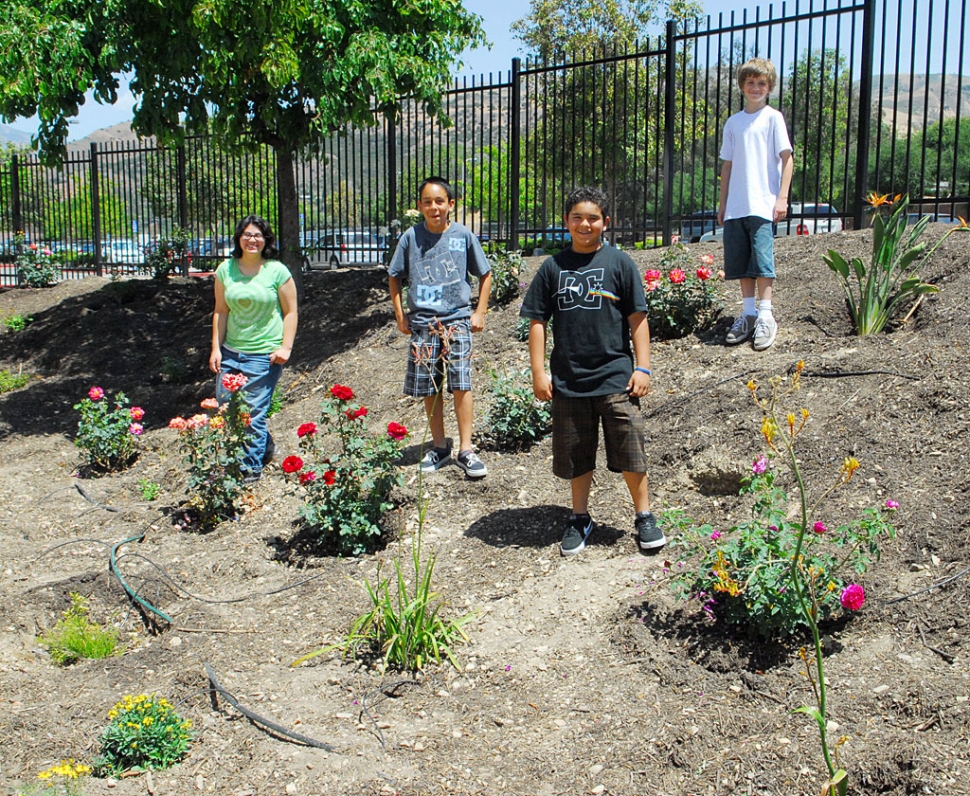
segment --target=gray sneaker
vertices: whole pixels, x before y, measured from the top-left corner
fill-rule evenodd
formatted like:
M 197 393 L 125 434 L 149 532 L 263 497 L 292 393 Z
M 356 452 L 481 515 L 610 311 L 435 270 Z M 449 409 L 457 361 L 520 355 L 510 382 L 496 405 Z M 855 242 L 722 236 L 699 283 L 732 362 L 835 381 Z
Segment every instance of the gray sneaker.
M 451 460 L 452 454 L 451 448 L 439 449 L 433 447 L 428 449 L 419 464 L 419 469 L 421 473 L 430 473 L 435 472 L 445 465 Z
M 773 317 L 769 316 L 767 317 L 759 317 L 756 322 L 754 332 L 753 348 L 760 351 L 769 348 L 775 340 L 778 329 L 777 323 Z
M 463 451 L 457 455 L 456 462 L 461 469 L 463 469 L 467 477 L 475 479 L 487 476 L 487 469 L 485 465 L 477 455 L 471 451 Z
M 650 511 L 644 514 L 635 516 L 635 526 L 640 548 L 644 550 L 654 550 L 665 546 L 667 541 L 662 531 L 657 524 L 654 516 Z
M 725 339 L 726 345 L 735 345 L 743 342 L 749 339 L 754 332 L 756 324 L 757 316 L 753 315 L 740 314 L 735 320 L 727 334 Z
M 580 553 L 585 547 L 586 541 L 593 529 L 594 523 L 589 515 L 579 515 L 571 514 L 561 542 L 561 555 L 570 556 Z

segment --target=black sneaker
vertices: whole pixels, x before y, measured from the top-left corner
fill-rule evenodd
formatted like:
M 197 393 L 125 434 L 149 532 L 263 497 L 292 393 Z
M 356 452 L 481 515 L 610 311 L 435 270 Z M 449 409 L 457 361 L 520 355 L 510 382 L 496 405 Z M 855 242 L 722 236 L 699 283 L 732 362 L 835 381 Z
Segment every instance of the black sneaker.
M 586 547 L 586 541 L 595 526 L 589 514 L 579 515 L 571 514 L 561 542 L 561 555 L 566 556 L 576 555 Z
M 643 514 L 638 514 L 635 519 L 635 526 L 640 548 L 644 550 L 654 550 L 665 546 L 667 540 L 656 522 L 654 515 L 650 511 Z
M 485 465 L 477 455 L 471 451 L 463 451 L 457 455 L 456 462 L 461 469 L 463 469 L 467 477 L 475 479 L 483 477 L 487 475 L 487 469 Z
M 452 452 L 450 448 L 439 449 L 432 447 L 424 455 L 419 464 L 419 470 L 423 473 L 431 473 L 436 471 L 445 465 L 451 460 Z

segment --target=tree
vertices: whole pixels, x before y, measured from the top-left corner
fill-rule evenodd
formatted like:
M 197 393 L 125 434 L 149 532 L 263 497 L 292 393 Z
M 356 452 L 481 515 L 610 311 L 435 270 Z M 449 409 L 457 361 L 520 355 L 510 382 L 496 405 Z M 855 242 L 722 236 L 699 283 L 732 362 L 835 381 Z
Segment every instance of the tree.
M 440 87 L 447 82 L 457 53 L 484 40 L 479 18 L 465 10 L 458 0 L 278 0 L 269 4 L 236 0 L 73 0 L 57 4 L 42 0 L 8 0 L 0 6 L 0 72 L 8 76 L 0 85 L 0 117 L 9 120 L 38 113 L 41 121 L 37 142 L 46 162 L 63 161 L 68 121 L 91 88 L 99 101 L 114 102 L 120 73 L 132 74 L 130 88 L 138 99 L 132 126 L 140 135 L 154 135 L 164 144 L 181 143 L 187 133 L 213 133 L 226 147 L 252 150 L 267 144 L 276 154 L 280 216 L 277 223 L 284 259 L 301 286 L 299 263 L 299 224 L 294 162 L 297 153 L 319 149 L 325 136 L 345 125 L 373 126 L 377 114 L 394 114 L 403 98 L 417 99 L 434 115 L 441 110 Z
M 663 23 L 667 16 L 677 19 L 685 19 L 698 16 L 701 12 L 700 4 L 691 0 L 530 0 L 530 11 L 526 16 L 512 23 L 511 28 L 516 37 L 523 41 L 540 60 L 551 61 L 565 53 L 578 52 L 590 52 L 594 49 L 608 46 L 622 51 L 646 35 L 651 26 Z

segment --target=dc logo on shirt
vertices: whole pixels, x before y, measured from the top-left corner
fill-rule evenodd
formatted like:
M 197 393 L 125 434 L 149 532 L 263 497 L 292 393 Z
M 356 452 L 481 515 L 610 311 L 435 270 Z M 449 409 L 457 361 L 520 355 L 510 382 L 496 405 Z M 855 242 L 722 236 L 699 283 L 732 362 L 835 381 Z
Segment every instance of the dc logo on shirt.
M 558 308 L 562 311 L 577 309 L 595 310 L 601 308 L 603 298 L 602 289 L 604 273 L 604 269 L 595 269 L 584 272 L 562 271 L 559 275 L 559 287 L 557 293 Z
M 466 252 L 466 243 L 465 239 L 461 238 L 449 238 L 448 243 L 449 251 L 457 251 Z

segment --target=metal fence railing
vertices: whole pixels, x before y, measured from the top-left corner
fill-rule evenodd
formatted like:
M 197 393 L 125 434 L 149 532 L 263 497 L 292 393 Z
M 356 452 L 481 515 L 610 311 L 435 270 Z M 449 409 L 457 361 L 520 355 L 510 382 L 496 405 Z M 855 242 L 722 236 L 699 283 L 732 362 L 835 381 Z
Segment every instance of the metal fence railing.
M 683 231 L 713 225 L 708 212 L 717 205 L 720 137 L 725 120 L 742 105 L 735 78 L 739 64 L 756 54 L 772 59 L 779 72 L 771 102 L 785 114 L 794 145 L 795 171 L 791 198 L 798 209 L 828 204 L 847 226 L 863 225 L 866 193 L 910 194 L 915 212 L 966 216 L 970 192 L 970 100 L 966 38 L 967 0 L 798 0 L 776 6 L 667 26 L 663 34 L 627 52 L 600 51 L 567 56 L 557 63 L 512 62 L 511 71 L 458 82 L 442 96 L 448 123 L 442 124 L 408 101 L 394 118 L 378 116 L 373 128 L 343 130 L 297 160 L 295 169 L 303 244 L 339 230 L 363 230 L 381 240 L 391 220 L 414 203 L 417 184 L 431 173 L 447 177 L 457 189 L 455 217 L 482 237 L 514 247 L 561 241 L 561 205 L 567 191 L 576 184 L 597 183 L 610 195 L 613 241 L 631 246 L 656 246 Z M 137 266 L 140 248 L 180 227 L 188 231 L 198 267 L 223 255 L 236 218 L 255 211 L 278 223 L 274 154 L 268 148 L 249 155 L 229 154 L 207 138 L 192 138 L 178 149 L 159 148 L 153 141 L 94 145 L 72 153 L 62 169 L 44 169 L 33 155 L 19 155 L 0 167 L 0 249 L 9 263 L 14 232 L 22 229 L 32 240 L 66 250 L 88 271 Z

